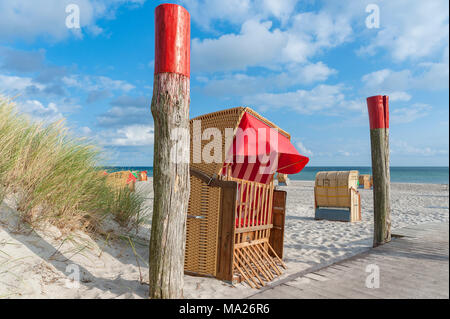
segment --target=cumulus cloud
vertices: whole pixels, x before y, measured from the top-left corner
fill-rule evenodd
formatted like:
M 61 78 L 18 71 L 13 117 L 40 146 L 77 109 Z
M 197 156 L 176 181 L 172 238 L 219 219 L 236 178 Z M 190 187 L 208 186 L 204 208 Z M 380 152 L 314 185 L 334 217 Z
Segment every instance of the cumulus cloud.
M 188 9 L 194 22 L 204 29 L 210 31 L 215 31 L 213 24 L 219 24 L 223 22 L 229 23 L 235 25 L 239 25 L 252 18 L 257 17 L 262 19 L 273 18 L 279 21 L 283 24 L 287 22 L 292 14 L 299 0 L 285 0 L 281 1 L 277 0 L 229 0 L 225 1 L 219 0 L 182 0 L 180 3 Z
M 132 124 L 137 124 L 144 125 L 148 123 L 152 117 L 151 118 L 150 105 L 150 98 L 139 96 L 141 97 L 121 96 L 111 102 L 111 108 L 106 112 L 97 117 L 98 126 L 109 128 L 110 127 L 123 127 Z
M 412 105 L 407 107 L 391 109 L 390 112 L 390 121 L 393 123 L 408 123 L 412 122 L 429 114 L 432 108 L 430 105 L 420 103 L 416 103 Z
M 60 96 L 64 96 L 66 93 L 65 89 L 60 85 L 55 83 L 46 84 L 40 83 L 34 79 L 30 77 L 17 76 L 13 75 L 8 75 L 0 74 L 0 87 L 1 93 L 9 96 L 22 95 L 26 96 L 43 94 L 47 95 Z
M 277 72 L 273 72 L 263 75 L 248 75 L 242 72 L 231 74 L 217 75 L 209 79 L 208 77 L 201 77 L 197 79 L 200 82 L 204 83 L 203 91 L 207 94 L 213 96 L 231 96 L 229 95 L 241 96 L 271 91 L 275 89 L 287 89 L 294 86 L 301 85 L 306 85 L 327 80 L 332 75 L 337 74 L 336 70 L 329 67 L 322 62 L 317 62 L 304 65 L 294 65 L 286 67 L 285 71 Z
M 3 94 L 10 95 L 15 95 L 24 92 L 28 88 L 34 88 L 37 90 L 43 89 L 45 86 L 41 84 L 34 82 L 32 78 L 28 77 L 13 76 L 5 75 L 0 74 L 0 87 Z
M 286 34 L 277 29 L 271 31 L 272 24 L 270 21 L 262 23 L 254 20 L 249 20 L 242 25 L 240 34 L 227 34 L 215 39 L 205 39 L 201 40 L 197 38 L 192 40 L 192 69 L 198 71 L 205 71 L 209 72 L 220 71 L 243 70 L 251 66 L 266 65 L 270 62 L 276 62 L 282 60 L 282 50 L 287 44 L 288 40 Z
M 411 95 L 405 92 L 399 91 L 395 91 L 387 95 L 389 95 L 389 101 L 408 101 L 411 99 Z
M 316 13 L 309 12 L 299 14 L 295 16 L 291 27 L 284 30 L 274 27 L 272 21 L 262 21 L 255 19 L 244 21 L 239 34 L 232 33 L 223 35 L 217 38 L 202 39 L 192 39 L 192 69 L 201 72 L 232 71 L 245 70 L 250 67 L 260 66 L 268 68 L 277 68 L 280 64 L 293 63 L 307 63 L 309 58 L 324 49 L 334 47 L 345 42 L 350 38 L 352 30 L 347 20 L 339 16 L 335 17 L 322 12 Z
M 335 114 L 340 112 L 339 108 L 345 108 L 345 96 L 343 92 L 344 88 L 342 85 L 327 85 L 321 84 L 309 90 L 304 90 L 300 89 L 295 91 L 283 93 L 264 93 L 246 97 L 244 99 L 244 104 L 253 105 L 262 109 L 277 108 L 285 108 L 293 110 L 301 114 L 314 114 L 312 113 L 327 111 L 328 114 Z
M 104 76 L 77 75 L 76 75 L 63 76 L 62 81 L 65 85 L 69 87 L 73 87 L 88 91 L 103 91 L 107 90 L 112 91 L 120 91 L 127 92 L 135 89 L 135 86 L 127 81 L 111 79 L 111 78 Z
M 439 52 L 448 41 L 449 31 L 449 4 L 448 0 L 421 1 L 400 0 L 396 1 L 380 1 L 378 4 L 380 8 L 380 29 L 371 29 L 376 31 L 375 37 L 371 39 L 369 44 L 362 47 L 359 52 L 372 55 L 377 52 L 380 48 L 388 51 L 393 59 L 397 61 L 403 61 L 409 59 L 418 59 L 426 57 Z
M 26 101 L 18 103 L 17 104 L 19 110 L 29 115 L 32 120 L 39 121 L 48 122 L 52 122 L 60 120 L 64 118 L 58 107 L 55 103 L 51 102 L 46 106 L 37 100 L 26 100 Z
M 427 90 L 431 91 L 448 89 L 449 85 L 449 70 L 448 47 L 447 45 L 442 58 L 440 62 L 424 62 L 418 65 L 417 70 L 405 69 L 398 71 L 394 71 L 390 69 L 383 69 L 365 75 L 361 78 L 364 84 L 364 90 L 367 92 L 382 92 L 382 94 L 390 94 L 397 98 L 405 100 L 409 94 L 404 91 L 411 90 Z
M 16 40 L 20 38 L 31 41 L 38 37 L 42 37 L 47 38 L 53 41 L 59 41 L 73 34 L 79 37 L 86 33 L 98 34 L 102 31 L 100 27 L 96 25 L 98 19 L 103 18 L 113 18 L 118 7 L 126 4 L 139 5 L 145 2 L 145 0 L 42 0 L 38 1 L 20 0 L 11 1 L 9 0 L 0 0 L 0 39 L 5 40 Z M 65 24 L 67 14 L 65 10 L 68 4 L 75 4 L 79 6 L 80 10 L 80 22 L 81 30 L 72 29 L 68 29 Z
M 440 149 L 428 147 L 423 147 L 413 146 L 406 142 L 401 140 L 396 140 L 394 139 L 391 143 L 391 153 L 398 155 L 412 155 L 428 157 L 435 156 L 445 156 L 449 154 L 448 149 Z
M 133 125 L 128 125 L 116 130 L 108 129 L 110 130 L 104 130 L 100 132 L 100 143 L 105 146 L 146 146 L 154 144 L 154 128 L 150 125 L 145 125 L 135 124 Z

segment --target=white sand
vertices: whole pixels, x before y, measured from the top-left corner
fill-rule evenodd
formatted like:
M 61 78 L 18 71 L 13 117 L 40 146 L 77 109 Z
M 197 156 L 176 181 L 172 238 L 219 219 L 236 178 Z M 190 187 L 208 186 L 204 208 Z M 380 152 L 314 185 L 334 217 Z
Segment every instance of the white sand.
M 146 298 L 148 294 L 148 269 L 147 265 L 148 253 L 149 225 L 142 227 L 135 237 L 118 239 L 114 241 L 95 240 L 82 233 L 63 235 L 52 226 L 36 232 L 18 225 L 13 198 L 8 198 L 0 207 L 0 298 Z M 372 190 L 360 190 L 362 199 L 362 221 L 354 223 L 314 221 L 313 198 L 313 182 L 291 181 L 290 186 L 281 188 L 288 191 L 285 242 L 285 259 L 288 269 L 278 280 L 319 263 L 331 263 L 356 254 L 370 248 L 372 241 L 373 218 L 372 201 Z M 431 222 L 449 222 L 449 196 L 448 185 L 412 184 L 398 184 L 391 185 L 392 226 L 394 230 L 409 225 Z M 185 284 L 184 293 L 186 298 L 240 298 L 254 294 L 256 291 L 242 284 L 232 286 L 216 279 L 185 276 Z M 148 204 L 151 205 L 153 195 L 150 182 L 138 183 L 137 189 L 148 194 Z M 74 269 L 79 269 L 81 282 L 77 288 L 69 279 Z M 136 255 L 131 247 L 130 239 L 136 249 Z M 117 229 L 116 225 L 111 225 L 111 229 Z

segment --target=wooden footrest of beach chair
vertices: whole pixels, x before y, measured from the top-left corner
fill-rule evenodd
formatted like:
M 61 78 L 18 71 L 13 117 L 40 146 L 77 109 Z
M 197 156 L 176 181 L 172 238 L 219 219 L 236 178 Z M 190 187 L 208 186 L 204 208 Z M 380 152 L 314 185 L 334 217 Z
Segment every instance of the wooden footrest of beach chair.
M 235 270 L 249 286 L 253 288 L 260 288 L 266 285 L 266 283 L 271 281 L 282 274 L 280 267 L 285 268 L 287 267 L 275 253 L 275 257 L 271 257 L 264 245 L 268 245 L 270 250 L 271 248 L 268 243 L 258 243 L 256 244 L 248 245 L 235 248 L 234 253 L 234 266 Z

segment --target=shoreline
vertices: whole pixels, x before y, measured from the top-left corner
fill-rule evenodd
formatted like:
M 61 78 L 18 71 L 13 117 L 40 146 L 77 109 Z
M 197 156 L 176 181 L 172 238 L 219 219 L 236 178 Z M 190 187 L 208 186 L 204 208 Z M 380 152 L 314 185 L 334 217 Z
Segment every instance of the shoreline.
M 398 183 L 431 184 L 449 184 L 449 167 L 441 166 L 412 166 L 408 167 L 396 166 L 391 166 L 391 183 Z M 360 174 L 367 174 L 371 175 L 371 166 L 362 167 L 364 166 L 331 166 L 327 167 L 319 166 L 306 166 L 299 174 L 289 175 L 289 179 L 292 181 L 315 181 L 315 174 L 319 171 L 326 171 L 341 170 L 345 171 L 354 170 L 358 170 Z M 152 166 L 104 166 L 103 168 L 110 171 L 129 170 L 147 170 L 149 173 L 149 177 L 152 177 Z M 424 172 L 425 169 L 428 172 Z

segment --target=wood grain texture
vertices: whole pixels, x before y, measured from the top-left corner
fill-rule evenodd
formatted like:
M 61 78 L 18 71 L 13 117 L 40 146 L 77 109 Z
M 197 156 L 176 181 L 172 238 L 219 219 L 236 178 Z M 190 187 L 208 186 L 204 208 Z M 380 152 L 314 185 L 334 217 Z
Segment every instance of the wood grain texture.
M 385 128 L 378 129 L 372 129 L 370 132 L 372 156 L 373 190 L 374 214 L 374 236 L 373 245 L 374 247 L 389 242 L 391 238 L 390 198 L 390 169 L 389 146 L 389 129 Z
M 189 108 L 190 98 L 189 79 L 185 76 L 173 73 L 155 74 L 151 109 L 154 120 L 155 131 L 153 184 L 154 188 L 154 200 L 149 257 L 149 270 L 150 298 L 183 298 L 183 290 L 184 260 L 186 229 L 186 217 L 188 206 L 190 188 L 189 177 Z M 186 135 L 179 139 L 173 139 L 172 135 L 177 129 L 185 130 Z M 186 153 L 188 159 L 178 162 L 173 160 Z
M 249 298 L 254 299 L 292 298 L 299 299 L 309 298 L 332 299 L 338 298 L 365 299 L 415 299 L 419 298 L 434 299 L 449 299 L 449 223 L 444 223 L 429 223 L 411 226 L 396 230 L 394 234 L 404 236 L 396 238 L 389 243 L 373 248 L 368 251 L 332 264 L 316 265 L 280 280 L 272 285 L 264 287 Z M 375 265 L 379 267 L 379 288 L 369 288 L 366 284 L 369 274 L 367 265 Z
M 274 190 L 273 197 L 273 208 L 272 206 L 273 214 L 273 227 L 270 233 L 269 243 L 272 247 L 276 253 L 281 259 L 283 258 L 284 236 L 285 221 L 286 207 L 286 197 L 287 195 L 286 191 Z
M 233 259 L 234 247 L 235 218 L 237 186 L 237 182 L 227 182 L 229 183 L 233 183 L 234 187 L 222 188 L 222 202 L 220 216 L 218 248 L 217 278 L 222 280 L 231 281 L 233 280 L 233 269 L 234 257 Z

